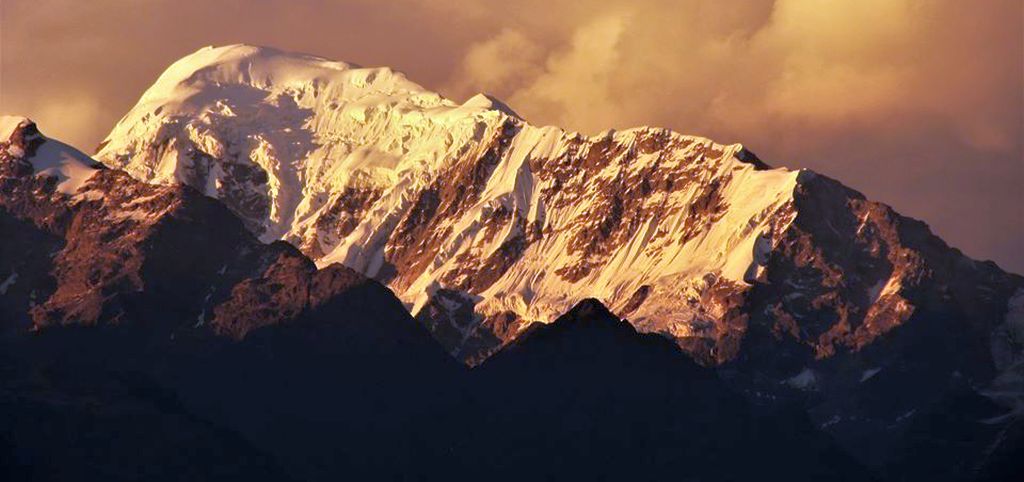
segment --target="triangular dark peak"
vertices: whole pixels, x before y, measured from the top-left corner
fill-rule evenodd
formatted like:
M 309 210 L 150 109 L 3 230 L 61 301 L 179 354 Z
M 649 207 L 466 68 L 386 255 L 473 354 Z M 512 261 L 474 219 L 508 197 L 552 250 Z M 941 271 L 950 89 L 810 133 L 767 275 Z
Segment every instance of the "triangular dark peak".
M 548 331 L 555 332 L 569 330 L 581 325 L 591 325 L 611 329 L 625 329 L 631 332 L 635 332 L 632 326 L 617 317 L 602 303 L 598 299 L 588 298 L 579 302 L 568 311 L 551 323 L 534 322 L 518 338 L 524 338 Z
M 578 362 L 600 353 L 602 359 L 629 357 L 631 352 L 644 357 L 659 356 L 687 366 L 695 364 L 676 345 L 661 335 L 640 333 L 627 321 L 616 316 L 599 299 L 587 298 L 580 301 L 567 312 L 550 323 L 535 322 L 524 330 L 519 336 L 494 356 L 502 359 L 512 352 L 550 352 L 548 356 Z
M 823 480 L 853 480 L 870 478 L 858 465 L 845 456 L 798 411 L 780 411 L 768 417 L 758 414 L 742 397 L 726 388 L 711 369 L 699 366 L 670 340 L 660 335 L 638 333 L 629 323 L 618 318 L 596 299 L 585 299 L 549 324 L 535 323 L 514 341 L 470 372 L 473 376 L 472 394 L 488 412 L 475 418 L 482 421 L 472 431 L 501 434 L 482 455 L 481 464 L 505 467 L 508 473 L 529 480 L 552 478 L 635 478 L 639 466 L 646 477 L 710 480 L 751 480 L 763 472 L 794 480 L 811 480 L 816 473 Z M 787 454 L 802 453 L 806 463 L 792 464 Z M 744 453 L 745 464 L 729 463 L 734 454 Z M 663 453 L 664 447 L 672 447 L 671 453 Z
M 566 319 L 573 320 L 607 320 L 612 319 L 619 321 L 604 304 L 595 298 L 587 298 L 579 302 L 564 315 L 555 322 L 565 322 Z

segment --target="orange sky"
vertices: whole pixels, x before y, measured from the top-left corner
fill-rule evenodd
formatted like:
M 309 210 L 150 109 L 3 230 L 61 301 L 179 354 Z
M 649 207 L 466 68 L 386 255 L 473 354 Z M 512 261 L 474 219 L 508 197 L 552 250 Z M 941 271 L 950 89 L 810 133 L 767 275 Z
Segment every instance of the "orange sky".
M 243 42 L 315 54 L 369 66 L 387 65 L 403 71 L 413 80 L 460 101 L 479 90 L 499 96 L 534 124 L 553 124 L 586 132 L 648 124 L 711 137 L 723 143 L 741 142 L 774 165 L 814 168 L 928 223 L 949 242 L 977 258 L 993 259 L 1006 269 L 1024 273 L 1024 8 L 1019 0 L 948 1 L 926 0 L 790 0 L 760 1 L 682 0 L 595 0 L 555 3 L 548 0 L 355 0 L 225 1 L 148 0 L 1 0 L 0 5 L 0 112 L 32 116 L 44 132 L 90 151 L 169 63 L 201 46 Z

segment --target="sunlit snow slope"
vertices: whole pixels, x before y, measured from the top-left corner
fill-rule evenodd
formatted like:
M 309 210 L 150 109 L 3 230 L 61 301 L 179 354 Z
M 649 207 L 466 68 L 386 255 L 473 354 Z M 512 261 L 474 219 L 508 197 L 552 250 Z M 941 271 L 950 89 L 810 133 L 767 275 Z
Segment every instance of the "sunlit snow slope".
M 910 292 L 919 281 L 925 255 L 904 247 L 890 210 L 812 172 L 769 168 L 738 144 L 724 145 L 663 129 L 640 128 L 589 137 L 551 127 L 533 127 L 501 103 L 481 94 L 460 105 L 428 91 L 388 68 L 363 68 L 315 57 L 244 45 L 202 49 L 174 63 L 115 127 L 96 155 L 101 161 L 148 182 L 188 184 L 224 201 L 264 240 L 286 239 L 322 265 L 337 261 L 387 283 L 453 354 L 470 362 L 482 359 L 533 321 L 551 321 L 584 297 L 597 297 L 641 330 L 666 333 L 701 360 L 722 361 L 734 357 L 752 316 L 760 316 L 822 355 L 859 346 L 910 318 L 915 306 Z M 828 224 L 821 216 L 801 218 L 799 204 L 828 205 L 814 201 L 824 195 L 843 213 Z M 823 245 L 837 243 L 840 258 L 831 260 Z M 823 326 L 798 328 L 805 318 Z
M 64 143 L 53 140 L 43 143 L 29 144 L 34 152 L 26 153 L 23 145 L 9 142 L 13 134 L 25 126 L 31 124 L 30 120 L 24 117 L 2 115 L 0 119 L 0 144 L 5 145 L 6 154 L 13 157 L 20 157 L 30 154 L 31 163 L 37 177 L 56 178 L 56 191 L 68 195 L 73 194 L 89 180 L 96 172 L 100 165 L 86 154 Z

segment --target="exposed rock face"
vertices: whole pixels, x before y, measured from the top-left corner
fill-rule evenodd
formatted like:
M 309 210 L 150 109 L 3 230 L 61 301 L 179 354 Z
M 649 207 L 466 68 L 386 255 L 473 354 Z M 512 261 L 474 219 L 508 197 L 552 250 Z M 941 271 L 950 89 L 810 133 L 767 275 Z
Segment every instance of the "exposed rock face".
M 184 185 L 158 185 L 139 182 L 122 171 L 92 165 L 73 190 L 60 190 L 67 177 L 39 169 L 57 159 L 78 159 L 89 163 L 88 157 L 63 144 L 43 137 L 32 122 L 23 119 L 5 142 L 0 142 L 0 224 L 6 228 L 0 244 L 0 271 L 5 277 L 2 304 L 5 330 L 24 331 L 66 325 L 97 326 L 131 325 L 165 336 L 245 338 L 252 330 L 299 321 L 327 307 L 346 292 L 368 289 L 390 299 L 388 289 L 341 265 L 320 269 L 287 242 L 259 243 L 228 208 Z
M 984 392 L 998 391 L 1008 396 L 1000 402 L 1004 413 L 1021 405 L 1019 377 L 1023 338 L 1007 327 L 1020 325 L 1012 301 L 1024 284 L 1020 276 L 1006 273 L 990 262 L 973 261 L 932 234 L 923 222 L 907 218 L 823 176 L 806 176 L 794 191 L 796 217 L 765 260 L 763 276 L 749 291 L 738 311 L 745 318 L 746 336 L 715 362 L 727 362 L 722 370 L 747 392 L 806 403 L 815 422 L 839 438 L 850 450 L 875 464 L 893 455 L 887 452 L 926 411 L 969 386 Z M 1004 380 L 1015 388 L 993 389 L 993 380 Z

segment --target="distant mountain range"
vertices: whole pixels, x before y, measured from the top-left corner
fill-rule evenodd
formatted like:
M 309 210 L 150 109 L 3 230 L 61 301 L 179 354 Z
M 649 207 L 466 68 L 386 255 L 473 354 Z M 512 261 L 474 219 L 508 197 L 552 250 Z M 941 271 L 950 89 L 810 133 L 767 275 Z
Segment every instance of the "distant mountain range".
M 339 477 L 437 479 L 625 478 L 743 480 L 766 476 L 801 480 L 998 480 L 1022 468 L 1024 399 L 1024 278 L 967 257 L 932 234 L 923 222 L 904 217 L 819 173 L 771 168 L 745 148 L 649 127 L 592 136 L 532 126 L 499 101 L 482 94 L 458 105 L 386 68 L 369 69 L 274 49 L 239 45 L 202 49 L 171 65 L 91 156 L 42 135 L 30 119 L 0 118 L 0 359 L 0 469 L 21 478 L 333 480 Z

